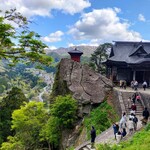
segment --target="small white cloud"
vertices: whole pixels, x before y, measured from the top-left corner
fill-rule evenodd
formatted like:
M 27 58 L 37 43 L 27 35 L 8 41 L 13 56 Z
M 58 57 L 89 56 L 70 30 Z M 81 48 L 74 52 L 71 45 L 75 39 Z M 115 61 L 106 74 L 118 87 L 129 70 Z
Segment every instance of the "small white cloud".
M 53 50 L 58 48 L 54 46 L 50 46 L 48 47 L 43 50 L 48 51 Z
M 145 17 L 143 16 L 145 15 L 139 14 L 138 16 L 138 20 L 144 22 L 146 21 Z
M 68 43 L 68 47 L 72 47 L 76 45 L 72 43 Z
M 61 31 L 57 31 L 54 33 L 52 33 L 47 36 L 43 37 L 41 37 L 41 40 L 45 42 L 49 42 L 49 43 L 61 41 L 62 40 L 61 37 L 65 34 Z

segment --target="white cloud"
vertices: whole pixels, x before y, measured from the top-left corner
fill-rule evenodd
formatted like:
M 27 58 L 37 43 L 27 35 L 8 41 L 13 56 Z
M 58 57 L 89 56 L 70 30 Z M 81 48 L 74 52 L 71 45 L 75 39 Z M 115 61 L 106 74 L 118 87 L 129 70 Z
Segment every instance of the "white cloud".
M 72 43 L 68 43 L 68 47 L 72 47 L 76 45 Z
M 144 22 L 146 21 L 145 17 L 143 16 L 145 15 L 139 14 L 138 16 L 138 20 Z
M 61 37 L 65 34 L 61 31 L 57 31 L 54 33 L 52 33 L 47 36 L 43 37 L 41 37 L 41 40 L 45 42 L 51 42 L 49 43 L 53 42 L 57 42 L 62 40 Z
M 73 37 L 77 40 L 91 40 L 96 39 L 98 43 L 99 42 L 112 42 L 112 40 L 136 40 L 141 40 L 141 35 L 137 32 L 130 30 L 129 31 L 130 24 L 127 22 L 120 21 L 120 18 L 116 15 L 122 10 L 116 8 L 112 9 L 113 8 L 108 8 L 104 9 L 100 9 L 91 11 L 93 12 L 86 13 L 81 16 L 81 19 L 76 22 L 70 29 L 68 33 L 73 35 Z M 95 44 L 97 43 L 95 42 L 94 42 Z
M 1 0 L 1 4 L 3 4 L 4 5 L 0 5 L 0 10 L 4 10 L 4 11 L 15 7 L 17 10 L 18 11 L 27 17 L 30 17 L 35 15 L 44 16 L 51 16 L 51 12 L 53 9 L 63 11 L 61 12 L 67 13 L 72 15 L 76 13 L 82 12 L 83 9 L 91 6 L 90 2 L 87 0 L 79 0 L 75 1 L 71 0 L 67 0 L 67 3 L 66 0 L 31 0 Z
M 68 42 L 68 47 L 79 46 L 99 46 L 99 43 L 102 43 L 99 41 L 94 39 L 94 40 L 89 41 L 91 42 L 77 44 L 69 43 Z
M 52 51 L 53 50 L 58 49 L 54 46 L 50 46 L 46 48 L 44 48 L 46 54 Z

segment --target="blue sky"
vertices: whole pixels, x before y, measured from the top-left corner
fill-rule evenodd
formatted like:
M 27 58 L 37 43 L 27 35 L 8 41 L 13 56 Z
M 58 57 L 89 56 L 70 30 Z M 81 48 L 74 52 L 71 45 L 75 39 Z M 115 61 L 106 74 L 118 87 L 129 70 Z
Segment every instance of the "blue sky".
M 75 0 L 77 1 L 69 0 L 0 0 L 0 9 L 4 10 L 16 7 L 18 11 L 31 20 L 36 23 L 29 24 L 31 29 L 37 32 L 41 35 L 41 40 L 48 45 L 50 49 L 80 45 L 90 45 L 97 46 L 100 44 L 107 42 L 111 42 L 116 40 L 131 41 L 150 41 L 150 35 L 150 0 L 143 0 L 145 1 L 137 0 Z

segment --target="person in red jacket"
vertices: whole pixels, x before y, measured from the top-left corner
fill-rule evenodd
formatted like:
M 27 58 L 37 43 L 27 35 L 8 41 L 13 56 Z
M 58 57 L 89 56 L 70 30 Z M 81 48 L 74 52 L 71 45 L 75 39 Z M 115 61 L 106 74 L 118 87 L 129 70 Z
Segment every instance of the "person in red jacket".
M 134 102 L 131 107 L 131 109 L 134 113 L 134 115 L 137 109 L 136 105 L 135 104 Z

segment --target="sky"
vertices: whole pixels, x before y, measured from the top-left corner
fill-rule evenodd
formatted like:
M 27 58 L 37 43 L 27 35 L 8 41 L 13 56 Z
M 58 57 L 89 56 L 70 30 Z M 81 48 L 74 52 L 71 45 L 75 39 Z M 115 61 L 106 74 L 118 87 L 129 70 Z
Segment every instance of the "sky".
M 18 12 L 22 13 L 25 16 L 30 20 L 32 20 L 33 23 L 29 25 L 30 29 L 40 34 L 41 36 L 41 40 L 51 49 L 62 47 L 66 47 L 82 45 L 86 45 L 97 46 L 104 43 L 109 42 L 113 43 L 113 41 L 150 41 L 150 35 L 150 0 L 87 0 L 0 0 L 0 10 L 8 10 L 11 8 L 16 8 Z

